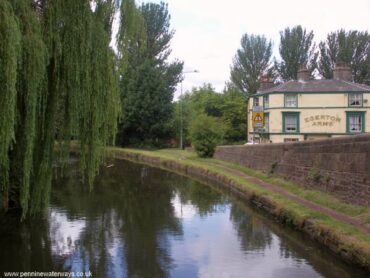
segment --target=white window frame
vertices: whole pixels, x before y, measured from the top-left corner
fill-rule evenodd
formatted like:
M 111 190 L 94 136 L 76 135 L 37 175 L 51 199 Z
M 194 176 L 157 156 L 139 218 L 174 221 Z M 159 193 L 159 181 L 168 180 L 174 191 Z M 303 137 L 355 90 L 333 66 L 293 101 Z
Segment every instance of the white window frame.
M 349 125 L 349 132 L 352 133 L 360 133 L 364 131 L 362 131 L 363 123 L 362 121 L 364 120 L 361 114 L 355 114 L 353 115 L 349 115 L 348 117 Z
M 296 133 L 298 130 L 298 119 L 297 115 L 284 115 L 285 119 L 285 132 L 288 133 Z M 291 121 L 290 123 L 288 120 L 289 118 Z
M 349 107 L 362 107 L 363 105 L 363 94 L 361 93 L 349 93 L 348 96 L 348 103 Z
M 297 94 L 286 94 L 284 100 L 285 107 L 298 107 L 298 98 Z

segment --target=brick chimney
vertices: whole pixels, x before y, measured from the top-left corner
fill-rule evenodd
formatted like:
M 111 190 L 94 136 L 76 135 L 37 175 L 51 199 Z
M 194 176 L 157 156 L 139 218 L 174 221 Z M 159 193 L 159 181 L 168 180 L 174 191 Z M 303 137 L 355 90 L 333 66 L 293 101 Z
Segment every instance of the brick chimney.
M 260 78 L 260 84 L 259 91 L 264 91 L 273 87 L 275 87 L 275 85 L 273 81 L 266 75 L 262 75 Z
M 333 71 L 333 79 L 338 80 L 352 81 L 352 74 L 351 69 L 346 63 L 338 62 L 335 67 Z
M 300 81 L 309 81 L 310 77 L 310 74 L 308 70 L 305 66 L 301 65 L 298 70 L 297 73 L 297 80 Z

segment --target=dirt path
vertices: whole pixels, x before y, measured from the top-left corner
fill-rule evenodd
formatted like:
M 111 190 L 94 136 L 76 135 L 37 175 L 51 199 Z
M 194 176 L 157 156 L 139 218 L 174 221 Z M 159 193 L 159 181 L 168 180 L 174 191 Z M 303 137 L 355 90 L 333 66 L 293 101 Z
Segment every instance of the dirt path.
M 370 225 L 363 223 L 357 219 L 344 214 L 338 212 L 334 210 L 317 204 L 307 200 L 302 197 L 296 195 L 283 188 L 263 181 L 255 177 L 249 176 L 240 171 L 218 164 L 214 164 L 214 165 L 223 169 L 223 170 L 240 177 L 266 189 L 273 192 L 278 193 L 288 198 L 309 208 L 316 211 L 321 212 L 330 216 L 335 219 L 352 225 L 357 228 L 370 234 Z

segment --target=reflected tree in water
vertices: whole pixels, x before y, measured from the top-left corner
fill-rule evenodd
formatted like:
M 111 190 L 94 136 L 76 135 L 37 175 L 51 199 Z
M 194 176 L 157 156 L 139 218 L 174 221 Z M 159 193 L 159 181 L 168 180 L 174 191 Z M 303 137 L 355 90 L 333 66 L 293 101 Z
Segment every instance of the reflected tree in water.
M 209 214 L 225 210 L 225 205 L 227 202 L 226 196 L 222 194 L 209 186 L 199 186 L 199 183 L 193 180 L 183 177 L 182 179 L 178 179 L 178 183 L 176 185 L 177 190 L 180 200 L 183 205 L 189 204 L 195 207 L 200 216 L 203 217 L 207 216 Z
M 242 248 L 244 251 L 263 250 L 270 246 L 272 241 L 272 236 L 271 232 L 266 225 L 261 222 L 258 217 L 254 216 L 250 213 L 246 213 L 244 207 L 236 204 L 238 203 L 233 203 L 231 207 L 230 214 L 230 218 L 233 223 L 236 230 L 241 243 Z
M 50 271 L 50 266 L 54 263 L 52 258 L 51 249 L 48 231 L 48 223 L 43 219 L 28 219 L 22 222 L 19 221 L 19 215 L 13 214 L 5 218 L 0 219 L 0 248 L 1 252 L 0 267 L 0 274 L 2 271 L 30 271 L 36 264 L 39 271 Z M 61 270 L 56 264 L 55 266 L 56 271 Z M 14 260 L 14 258 L 22 258 L 22 260 Z
M 309 243 L 295 236 L 288 230 L 284 229 L 276 231 L 273 224 L 265 226 L 261 216 L 256 216 L 255 212 L 237 198 L 230 198 L 211 188 L 170 173 L 140 165 L 115 161 L 113 167 L 103 169 L 92 192 L 79 184 L 79 177 L 60 180 L 55 183 L 52 201 L 47 220 L 27 220 L 21 223 L 18 217 L 14 217 L 14 223 L 0 221 L 0 274 L 4 271 L 72 271 L 76 272 L 91 271 L 94 277 L 165 277 L 170 276 L 195 277 L 206 268 L 210 271 L 221 268 L 231 274 L 234 270 L 244 274 L 263 268 L 269 263 L 276 277 L 287 277 L 288 274 L 312 277 L 315 272 L 330 277 L 364 277 L 352 270 L 349 272 L 342 268 L 334 258 L 329 261 L 320 252 L 318 248 L 308 249 Z M 178 213 L 182 203 L 188 210 L 183 216 Z M 202 213 L 204 218 L 200 221 L 198 211 Z M 258 262 L 263 262 L 262 266 L 258 266 Z M 216 237 L 222 231 L 222 236 Z M 216 242 L 218 238 L 223 242 Z
M 82 271 L 87 265 L 91 271 L 97 275 L 113 277 L 117 275 L 126 275 L 130 277 L 156 277 L 165 277 L 169 275 L 169 271 L 173 263 L 169 253 L 169 242 L 168 235 L 182 235 L 180 220 L 175 217 L 174 209 L 171 201 L 174 196 L 173 179 L 173 174 L 164 173 L 145 166 L 137 167 L 137 165 L 124 162 L 114 162 L 120 164 L 108 169 L 103 169 L 95 184 L 94 191 L 89 194 L 76 192 L 76 180 L 72 179 L 63 182 L 64 186 L 56 185 L 56 191 L 53 195 L 52 199 L 55 204 L 63 204 L 67 208 L 69 220 L 77 219 L 82 212 L 86 217 L 86 223 L 85 232 L 81 233 L 78 247 L 73 254 L 74 258 L 66 262 L 66 267 L 72 270 L 78 268 L 74 271 Z M 89 190 L 78 185 L 78 190 L 82 191 Z M 122 261 L 116 262 L 114 257 L 120 257 Z M 122 252 L 122 256 L 116 256 L 118 252 Z M 62 242 L 68 242 L 64 239 L 58 239 Z

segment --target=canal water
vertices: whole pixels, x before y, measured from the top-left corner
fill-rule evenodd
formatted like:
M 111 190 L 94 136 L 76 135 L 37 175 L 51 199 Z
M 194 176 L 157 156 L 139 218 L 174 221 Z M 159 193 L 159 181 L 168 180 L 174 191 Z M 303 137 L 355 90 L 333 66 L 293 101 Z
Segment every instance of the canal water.
M 286 278 L 293 277 L 367 277 L 359 270 L 342 263 L 299 233 L 278 224 L 268 217 L 255 210 L 239 198 L 216 187 L 203 184 L 182 176 L 162 170 L 125 161 L 114 161 L 112 167 L 104 168 L 101 172 L 92 191 L 80 183 L 77 175 L 55 181 L 49 207 L 43 219 L 29 219 L 23 223 L 10 215 L 0 226 L 0 276 L 6 271 L 68 271 L 76 273 L 91 273 L 93 277 L 260 277 Z

